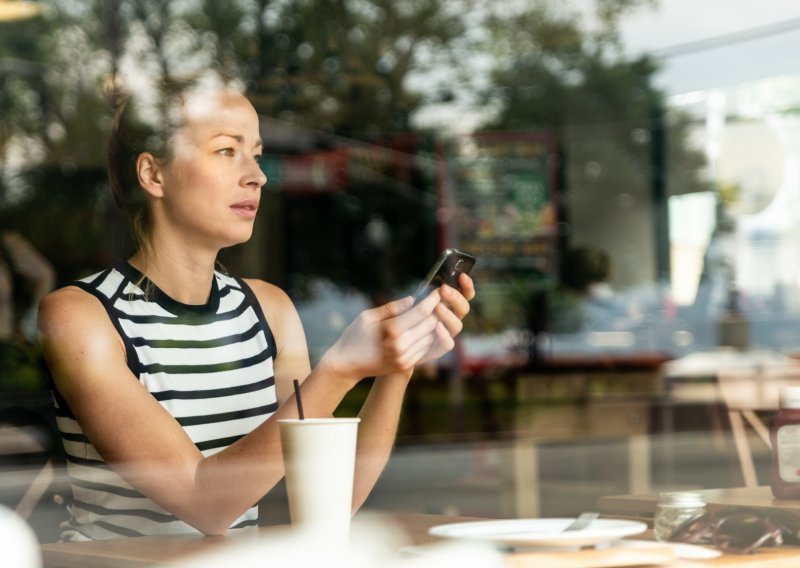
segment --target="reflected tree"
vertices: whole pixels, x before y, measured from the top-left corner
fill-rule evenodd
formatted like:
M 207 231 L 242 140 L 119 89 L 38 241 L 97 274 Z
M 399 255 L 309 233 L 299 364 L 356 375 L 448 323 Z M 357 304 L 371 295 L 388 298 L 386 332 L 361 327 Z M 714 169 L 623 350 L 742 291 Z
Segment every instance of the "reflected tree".
M 410 115 L 424 99 L 408 85 L 408 74 L 424 72 L 426 63 L 448 51 L 466 30 L 461 17 L 473 0 L 411 0 L 399 3 L 383 0 L 241 0 L 221 3 L 211 0 L 52 0 L 42 17 L 4 28 L 0 36 L 0 137 L 2 216 L 6 225 L 23 226 L 42 250 L 68 250 L 84 258 L 99 257 L 110 238 L 101 229 L 109 225 L 104 176 L 104 145 L 112 110 L 106 87 L 119 75 L 135 87 L 150 77 L 180 75 L 215 67 L 225 69 L 243 78 L 258 112 L 299 126 L 349 137 L 374 139 L 383 134 L 408 131 Z M 86 263 L 65 258 L 58 274 L 65 279 L 87 270 Z M 77 241 L 57 244 L 57 235 L 72 235 Z M 64 216 L 65 202 L 73 213 Z
M 682 193 L 709 189 L 703 175 L 704 158 L 688 144 L 687 117 L 667 114 L 664 94 L 653 85 L 658 63 L 644 56 L 630 61 L 624 55 L 617 28 L 620 16 L 630 11 L 654 5 L 650 0 L 597 1 L 595 14 L 568 10 L 564 5 L 541 1 L 528 2 L 523 10 L 511 15 L 494 14 L 488 18 L 492 50 L 498 62 L 485 101 L 500 109 L 488 128 L 511 129 L 541 129 L 555 133 L 561 147 L 562 175 L 560 191 L 563 249 L 571 241 L 600 245 L 615 255 L 611 280 L 622 287 L 657 281 L 665 276 L 654 250 L 667 235 L 658 211 L 652 212 L 652 203 L 665 205 L 667 192 Z M 616 228 L 597 222 L 598 218 L 619 220 Z M 646 236 L 631 239 L 632 233 Z
M 97 93 L 98 78 L 106 71 L 107 57 L 96 41 L 97 30 L 89 4 L 80 2 L 54 2 L 43 16 L 22 22 L 0 25 L 0 169 L 0 225 L 6 229 L 17 229 L 50 257 L 61 278 L 70 277 L 72 269 L 83 269 L 99 254 L 102 220 L 96 214 L 103 209 L 102 147 L 108 118 L 107 107 Z
M 7 161 L 11 137 L 20 148 L 27 139 L 26 162 L 66 160 L 81 164 L 103 162 L 96 151 L 108 125 L 107 101 L 96 91 L 99 83 L 126 71 L 133 83 L 148 75 L 183 75 L 216 65 L 245 78 L 259 112 L 306 126 L 349 135 L 408 131 L 410 115 L 421 101 L 420 94 L 411 91 L 406 81 L 410 73 L 424 69 L 424 62 L 436 50 L 445 50 L 465 32 L 462 15 L 471 0 L 412 0 L 400 3 L 383 0 L 242 0 L 222 3 L 209 0 L 54 0 L 43 17 L 5 28 L 0 36 L 0 107 L 5 111 L 0 129 L 0 150 Z
M 669 248 L 666 211 L 668 194 L 707 190 L 703 155 L 689 144 L 688 118 L 666 111 L 665 95 L 653 83 L 659 64 L 648 57 L 627 58 L 619 34 L 619 19 L 632 11 L 651 8 L 657 3 L 652 0 L 611 0 L 579 4 L 533 0 L 517 5 L 517 10 L 490 10 L 485 24 L 489 32 L 485 49 L 495 60 L 491 86 L 484 91 L 483 103 L 497 112 L 484 128 L 504 130 L 540 130 L 552 134 L 557 141 L 559 176 L 555 179 L 559 213 L 558 249 L 563 253 L 581 245 L 593 245 L 610 257 L 608 280 L 614 287 L 638 291 L 647 287 L 647 307 L 639 311 L 639 326 L 659 308 L 659 290 L 669 274 Z M 583 324 L 578 307 L 581 298 L 566 284 L 568 263 L 562 261 L 556 278 L 543 285 L 541 275 L 524 275 L 514 280 L 513 292 L 527 317 L 532 364 L 538 361 L 537 335 L 542 331 L 568 333 L 581 331 Z M 608 320 L 608 330 L 619 323 Z
M 270 116 L 348 136 L 357 137 L 373 136 L 379 133 L 409 131 L 409 116 L 421 101 L 420 94 L 410 91 L 407 82 L 408 75 L 423 68 L 427 53 L 450 50 L 453 42 L 464 34 L 462 11 L 469 0 L 456 1 L 412 0 L 401 2 L 385 0 L 296 0 L 284 2 L 260 2 L 260 26 L 256 50 L 258 61 L 249 66 L 256 74 L 256 105 Z
M 48 187 L 25 188 L 23 172 L 50 170 L 67 181 L 51 184 L 77 193 L 70 172 L 102 170 L 104 141 L 110 117 L 109 101 L 97 87 L 121 72 L 134 82 L 148 75 L 177 75 L 214 67 L 230 70 L 244 78 L 251 97 L 260 113 L 305 127 L 363 140 L 410 130 L 412 113 L 434 98 L 448 99 L 442 66 L 463 78 L 474 74 L 474 56 L 478 47 L 495 61 L 491 87 L 485 91 L 484 108 L 499 110 L 487 128 L 552 128 L 568 148 L 567 197 L 573 201 L 614 194 L 616 206 L 624 206 L 640 187 L 650 187 L 652 173 L 640 169 L 653 137 L 652 118 L 663 113 L 663 96 L 651 85 L 656 66 L 649 60 L 623 61 L 616 28 L 620 15 L 652 3 L 647 0 L 604 0 L 590 19 L 552 2 L 533 0 L 502 9 L 485 0 L 234 0 L 222 3 L 211 0 L 53 0 L 44 16 L 1 29 L 0 39 L 0 149 L 4 203 L 20 202 L 26 192 L 48 192 Z M 697 186 L 698 158 L 687 151 L 682 129 L 672 126 L 666 139 L 671 170 L 684 189 Z M 429 92 L 411 87 L 411 76 L 427 76 Z M 90 195 L 102 195 L 102 176 L 98 175 Z M 96 211 L 105 205 L 97 200 L 89 209 Z

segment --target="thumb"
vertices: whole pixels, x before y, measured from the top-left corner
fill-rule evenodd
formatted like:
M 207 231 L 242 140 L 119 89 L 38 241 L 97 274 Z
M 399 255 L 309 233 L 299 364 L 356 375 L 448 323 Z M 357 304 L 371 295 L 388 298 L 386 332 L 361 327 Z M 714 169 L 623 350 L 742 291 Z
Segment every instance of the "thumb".
M 373 313 L 378 320 L 386 319 L 401 314 L 413 305 L 413 297 L 409 296 L 384 304 L 373 309 Z

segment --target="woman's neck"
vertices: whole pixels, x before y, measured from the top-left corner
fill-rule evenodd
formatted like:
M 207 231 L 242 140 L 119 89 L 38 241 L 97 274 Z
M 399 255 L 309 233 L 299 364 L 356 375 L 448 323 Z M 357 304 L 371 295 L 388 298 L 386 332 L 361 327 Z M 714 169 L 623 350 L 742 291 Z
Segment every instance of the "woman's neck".
M 193 305 L 202 305 L 207 303 L 211 293 L 213 277 L 216 259 L 216 254 L 185 254 L 159 248 L 157 252 L 144 253 L 140 250 L 129 259 L 130 264 L 142 273 L 162 291 L 174 300 L 184 304 Z

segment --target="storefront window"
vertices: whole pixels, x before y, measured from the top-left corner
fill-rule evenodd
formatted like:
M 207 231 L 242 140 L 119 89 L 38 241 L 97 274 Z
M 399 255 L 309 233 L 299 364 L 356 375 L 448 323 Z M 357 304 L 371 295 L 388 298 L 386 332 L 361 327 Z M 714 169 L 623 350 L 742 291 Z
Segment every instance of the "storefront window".
M 315 364 L 360 311 L 412 292 L 444 247 L 457 247 L 478 257 L 473 274 L 478 294 L 453 354 L 414 371 L 395 454 L 369 505 L 481 515 L 572 515 L 592 506 L 598 495 L 683 487 L 726 487 L 742 483 L 732 442 L 719 411 L 726 403 L 712 387 L 722 364 L 751 369 L 791 364 L 800 352 L 800 168 L 798 164 L 800 69 L 794 55 L 800 39 L 800 7 L 776 0 L 753 5 L 675 0 L 523 0 L 510 5 L 476 0 L 234 0 L 224 1 L 45 0 L 0 3 L 0 408 L 8 409 L 8 425 L 0 416 L 0 435 L 31 444 L 28 451 L 0 453 L 0 476 L 31 472 L 52 456 L 58 473 L 31 518 L 41 539 L 55 538 L 70 495 L 50 408 L 50 390 L 35 332 L 36 308 L 43 295 L 131 255 L 132 240 L 112 202 L 105 173 L 105 146 L 116 102 L 111 87 L 120 82 L 144 91 L 158 78 L 179 78 L 217 69 L 235 77 L 259 115 L 267 178 L 254 234 L 248 243 L 222 252 L 220 261 L 231 274 L 268 280 L 288 292 L 298 310 Z M 0 503 L 14 508 L 27 488 L 18 482 L 0 485 Z M 513 465 L 520 439 L 539 448 L 522 469 Z M 342 403 L 341 414 L 355 413 L 365 393 L 357 389 Z M 642 461 L 632 461 L 630 440 L 649 439 Z M 681 398 L 672 387 L 689 382 L 706 394 Z M 756 455 L 759 474 L 767 482 L 769 451 Z M 534 471 L 533 478 L 509 481 L 509 472 Z M 450 451 L 452 468 L 438 456 Z

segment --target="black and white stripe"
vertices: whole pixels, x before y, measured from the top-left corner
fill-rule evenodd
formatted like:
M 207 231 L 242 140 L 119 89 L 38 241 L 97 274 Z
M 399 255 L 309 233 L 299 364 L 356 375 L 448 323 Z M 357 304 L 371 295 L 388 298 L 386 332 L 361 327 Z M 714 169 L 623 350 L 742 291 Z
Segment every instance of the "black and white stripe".
M 147 286 L 137 270 L 125 263 L 78 281 L 75 285 L 92 294 L 101 301 L 124 342 L 130 369 L 158 402 L 173 416 L 204 456 L 211 455 L 225 448 L 255 428 L 277 410 L 273 365 L 275 346 L 273 336 L 254 294 L 242 280 L 216 272 L 209 302 L 203 306 L 186 305 L 173 300 L 151 284 Z M 54 388 L 54 401 L 58 426 L 61 432 L 74 499 L 69 530 L 64 533 L 64 539 L 86 538 L 100 539 L 139 535 L 192 533 L 197 531 L 145 497 L 122 479 L 102 458 L 88 439 L 58 391 Z M 232 528 L 256 525 L 258 511 L 255 505 L 232 524 Z

